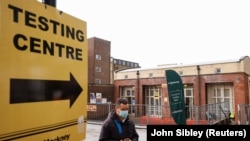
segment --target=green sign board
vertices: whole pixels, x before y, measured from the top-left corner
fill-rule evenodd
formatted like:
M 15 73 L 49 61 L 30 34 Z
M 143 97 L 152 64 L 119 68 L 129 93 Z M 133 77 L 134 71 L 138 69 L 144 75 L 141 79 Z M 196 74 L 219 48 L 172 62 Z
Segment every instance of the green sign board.
M 166 75 L 167 87 L 168 89 L 169 101 L 171 112 L 175 122 L 179 125 L 186 125 L 186 116 L 185 108 L 184 95 L 183 84 L 181 79 L 179 75 L 173 70 L 167 70 L 165 71 Z

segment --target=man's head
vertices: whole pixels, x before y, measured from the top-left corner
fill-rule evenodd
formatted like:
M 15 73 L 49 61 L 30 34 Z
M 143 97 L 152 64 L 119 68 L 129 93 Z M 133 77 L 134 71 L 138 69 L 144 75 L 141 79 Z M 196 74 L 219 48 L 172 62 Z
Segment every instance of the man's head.
M 116 102 L 116 106 L 115 107 L 116 113 L 121 119 L 122 120 L 126 119 L 128 115 L 128 113 L 129 105 L 127 100 L 123 98 L 118 98 Z

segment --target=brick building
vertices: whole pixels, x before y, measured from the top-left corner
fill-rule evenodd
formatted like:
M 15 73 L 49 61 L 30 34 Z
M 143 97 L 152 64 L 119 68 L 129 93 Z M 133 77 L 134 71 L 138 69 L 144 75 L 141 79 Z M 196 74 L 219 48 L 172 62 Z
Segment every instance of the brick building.
M 139 64 L 134 62 L 118 59 L 111 57 L 111 43 L 110 41 L 95 37 L 91 37 L 93 38 L 88 38 L 88 95 L 88 102 L 90 102 L 90 96 L 91 94 L 93 99 L 97 100 L 97 98 L 106 99 L 106 102 L 114 102 L 114 94 L 113 89 L 114 91 L 113 82 L 113 77 L 114 71 L 130 68 L 136 68 L 140 67 Z M 93 102 L 96 103 L 96 101 Z M 98 93 L 98 98 L 97 96 Z
M 96 100 L 101 103 L 102 97 L 103 97 L 107 98 L 107 102 L 113 99 L 113 85 L 110 84 L 110 58 L 111 42 L 109 41 L 94 37 L 88 39 L 88 94 L 92 94 L 95 97 L 90 97 L 90 95 L 88 97 L 88 102 L 90 102 L 90 98 L 95 100 L 94 102 L 96 103 Z M 100 94 L 97 96 L 98 100 L 96 99 L 96 98 L 96 93 Z
M 156 68 L 146 69 L 132 69 L 115 72 L 114 77 L 114 99 L 120 97 L 124 97 L 128 99 L 131 104 L 160 105 L 169 105 L 168 100 L 167 83 L 166 85 L 165 70 L 169 69 L 174 70 L 180 75 L 184 86 L 184 91 L 185 101 L 188 101 L 188 105 L 191 106 L 209 104 L 229 101 L 229 111 L 237 111 L 237 106 L 239 104 L 249 104 L 250 98 L 249 93 L 249 89 L 250 59 L 247 55 L 241 58 L 236 60 L 223 61 L 219 62 L 204 63 L 187 65 L 172 65 L 160 66 Z M 155 109 L 151 109 L 151 113 L 163 114 L 163 111 L 157 107 Z M 237 112 L 235 112 L 235 117 L 237 121 Z M 157 98 L 154 96 L 157 95 Z

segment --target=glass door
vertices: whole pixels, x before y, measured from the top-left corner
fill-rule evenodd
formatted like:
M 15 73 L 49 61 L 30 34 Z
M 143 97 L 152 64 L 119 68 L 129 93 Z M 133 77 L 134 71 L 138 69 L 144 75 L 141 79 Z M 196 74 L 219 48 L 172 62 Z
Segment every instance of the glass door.
M 145 99 L 146 103 L 144 104 L 148 105 L 146 107 L 146 111 L 147 115 L 152 116 L 161 117 L 162 115 L 162 110 L 161 95 L 162 95 L 161 92 L 161 87 L 155 86 L 148 86 L 150 87 L 146 88 L 146 92 L 145 90 L 146 95 Z
M 129 108 L 129 114 L 130 114 L 134 115 L 135 113 L 135 98 L 134 91 L 134 87 L 124 87 L 122 92 L 121 94 L 121 98 L 124 98 L 128 100 Z

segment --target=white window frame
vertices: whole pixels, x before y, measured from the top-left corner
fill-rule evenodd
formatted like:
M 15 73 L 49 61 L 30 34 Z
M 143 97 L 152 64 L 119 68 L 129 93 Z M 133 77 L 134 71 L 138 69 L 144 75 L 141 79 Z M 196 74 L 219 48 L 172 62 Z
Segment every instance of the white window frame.
M 229 109 L 224 109 L 230 111 L 235 111 L 234 106 L 234 97 L 233 86 L 230 84 L 211 84 L 208 89 L 209 93 L 208 94 L 208 104 L 218 103 L 223 102 L 229 101 Z M 226 96 L 227 93 L 226 92 L 225 94 L 226 90 L 228 90 L 228 94 L 230 95 Z
M 146 114 L 147 112 L 148 116 L 155 117 L 162 117 L 162 104 L 161 106 L 162 102 L 161 100 L 162 98 L 162 94 L 161 87 L 157 87 L 156 85 L 154 86 L 149 86 L 146 90 L 145 95 L 146 93 L 145 97 L 145 101 L 147 105 L 149 105 L 146 109 Z
M 96 72 L 101 72 L 101 67 L 97 67 L 97 65 L 95 68 Z
M 95 83 L 97 84 L 101 84 L 101 79 L 95 79 Z
M 97 54 L 96 55 L 96 60 L 101 60 L 101 55 Z
M 186 106 L 187 112 L 190 112 L 185 114 L 189 115 L 188 116 L 188 118 L 192 118 L 190 119 L 194 118 L 194 108 L 193 110 L 194 106 L 194 98 L 193 94 L 194 96 L 193 88 L 191 87 L 187 87 L 189 88 L 184 88 L 185 103 L 187 107 Z M 189 102 L 188 104 L 186 100 L 187 100 L 188 98 Z M 189 94 L 191 95 L 188 95 Z

